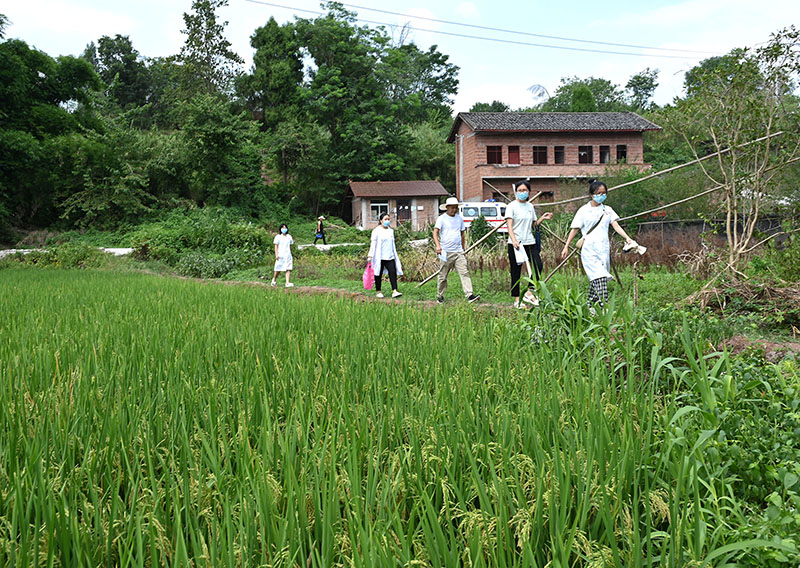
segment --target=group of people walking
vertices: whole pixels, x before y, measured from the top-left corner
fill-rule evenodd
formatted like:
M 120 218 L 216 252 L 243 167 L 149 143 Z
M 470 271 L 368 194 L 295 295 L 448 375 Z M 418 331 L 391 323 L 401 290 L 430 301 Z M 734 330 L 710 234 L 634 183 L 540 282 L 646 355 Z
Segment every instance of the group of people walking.
M 608 189 L 603 182 L 591 179 L 589 187 L 590 200 L 577 211 L 570 225 L 570 231 L 561 253 L 562 260 L 569 256 L 569 246 L 578 233 L 582 235 L 577 245 L 580 249 L 582 265 L 589 281 L 587 303 L 604 305 L 608 297 L 608 282 L 611 278 L 609 228 L 613 229 L 625 239 L 628 245 L 635 244 L 618 223 L 619 217 L 611 207 L 605 205 Z M 531 186 L 527 180 L 514 185 L 515 200 L 507 205 L 505 215 L 508 232 L 507 246 L 511 283 L 510 289 L 514 308 L 524 308 L 525 304 L 538 306 L 538 299 L 533 291 L 533 282 L 539 279 L 542 272 L 540 225 L 554 216 L 549 212 L 538 216 L 533 205 L 529 200 Z M 451 196 L 440 208 L 445 211 L 436 219 L 433 231 L 433 240 L 439 263 L 436 302 L 443 304 L 448 275 L 453 269 L 459 275 L 466 300 L 471 304 L 481 299 L 474 292 L 468 269 L 465 248 L 465 223 L 458 211 L 459 201 Z M 403 273 L 389 214 L 385 213 L 379 219 L 380 223 L 371 233 L 368 262 L 374 273 L 374 285 L 377 298 L 384 298 L 382 287 L 383 276 L 388 275 L 392 299 L 403 295 L 398 289 L 398 277 Z M 291 246 L 294 242 L 284 223 L 274 241 L 276 259 L 272 284 L 274 286 L 280 272 L 285 272 L 286 287 L 291 287 L 290 276 L 292 268 Z M 324 217 L 319 216 L 315 241 L 321 237 L 325 243 L 323 223 Z M 523 265 L 527 271 L 527 286 L 522 294 Z

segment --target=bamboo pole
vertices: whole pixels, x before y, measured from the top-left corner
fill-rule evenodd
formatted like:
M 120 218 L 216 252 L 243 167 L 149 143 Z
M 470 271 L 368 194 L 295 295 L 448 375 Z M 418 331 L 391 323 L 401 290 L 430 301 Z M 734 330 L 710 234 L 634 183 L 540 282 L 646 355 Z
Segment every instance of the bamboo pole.
M 727 153 L 735 149 L 741 148 L 759 142 L 784 134 L 783 130 L 739 145 L 724 149 L 697 159 L 650 174 L 642 178 L 621 184 L 607 189 L 608 192 L 633 185 L 677 170 L 709 159 L 713 157 Z M 556 202 L 538 204 L 539 207 L 549 207 L 582 200 L 585 199 L 585 195 Z

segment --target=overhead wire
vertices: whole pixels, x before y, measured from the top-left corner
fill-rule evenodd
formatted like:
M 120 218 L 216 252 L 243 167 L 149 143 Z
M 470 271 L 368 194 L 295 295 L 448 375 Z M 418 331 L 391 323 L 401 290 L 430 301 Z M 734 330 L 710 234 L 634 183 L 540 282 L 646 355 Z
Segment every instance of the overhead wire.
M 571 51 L 617 55 L 640 57 L 652 57 L 666 59 L 680 59 L 685 60 L 687 56 L 652 53 L 638 53 L 622 51 L 595 49 L 547 44 L 473 35 L 414 27 L 416 31 L 462 38 L 489 41 L 497 43 Z M 246 2 L 298 12 L 322 15 L 326 12 L 299 8 L 260 0 L 243 0 Z M 391 27 L 395 24 L 356 17 L 360 22 Z M 647 50 L 656 48 L 643 48 Z

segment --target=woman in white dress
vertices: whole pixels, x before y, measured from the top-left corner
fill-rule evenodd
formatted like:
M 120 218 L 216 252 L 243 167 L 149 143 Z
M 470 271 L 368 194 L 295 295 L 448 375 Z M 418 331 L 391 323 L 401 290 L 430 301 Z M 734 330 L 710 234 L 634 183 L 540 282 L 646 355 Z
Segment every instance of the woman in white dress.
M 618 223 L 619 217 L 611 207 L 603 205 L 607 195 L 607 187 L 602 181 L 590 180 L 589 192 L 591 200 L 577 211 L 571 224 L 571 229 L 561 254 L 562 260 L 568 256 L 570 243 L 580 230 L 582 236 L 581 259 L 584 270 L 589 280 L 587 303 L 590 307 L 595 303 L 604 305 L 608 297 L 608 280 L 614 277 L 610 273 L 610 252 L 609 227 L 611 227 L 629 243 L 634 242 Z
M 271 284 L 272 286 L 276 286 L 277 278 L 280 272 L 285 272 L 285 287 L 289 288 L 295 286 L 290 281 L 290 275 L 293 268 L 293 259 L 291 251 L 291 247 L 294 243 L 293 239 L 289 233 L 287 224 L 281 224 L 279 233 L 274 237 L 275 253 L 274 275 Z
M 403 274 L 402 268 L 395 244 L 394 230 L 390 226 L 390 217 L 387 213 L 380 217 L 380 225 L 372 230 L 368 260 L 372 265 L 375 276 L 375 286 L 378 298 L 384 298 L 381 288 L 382 274 L 387 272 L 392 289 L 392 299 L 403 295 L 398 291 L 397 280 L 398 276 Z

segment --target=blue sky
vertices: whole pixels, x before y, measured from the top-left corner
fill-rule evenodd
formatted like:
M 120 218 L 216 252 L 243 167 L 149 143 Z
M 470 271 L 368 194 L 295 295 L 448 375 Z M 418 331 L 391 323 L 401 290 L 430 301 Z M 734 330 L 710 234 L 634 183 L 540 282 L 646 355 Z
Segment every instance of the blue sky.
M 453 110 L 466 111 L 474 102 L 500 100 L 514 108 L 528 106 L 535 102 L 527 88 L 538 83 L 552 93 L 563 76 L 602 77 L 624 86 L 630 76 L 648 67 L 661 70 L 655 100 L 662 105 L 680 95 L 684 72 L 703 59 L 736 47 L 755 46 L 768 40 L 771 33 L 792 24 L 800 27 L 800 3 L 796 0 L 688 0 L 636 2 L 626 0 L 598 1 L 513 0 L 504 2 L 451 0 L 428 1 L 354 0 L 345 7 L 357 12 L 359 18 L 388 24 L 396 35 L 405 23 L 411 26 L 409 39 L 424 49 L 435 43 L 460 69 L 460 86 Z M 104 35 L 129 35 L 135 48 L 144 56 L 164 56 L 178 53 L 182 44 L 182 13 L 191 10 L 190 0 L 1 0 L 0 11 L 11 20 L 6 37 L 21 39 L 53 56 L 81 53 L 87 43 Z M 270 4 L 292 6 L 292 10 L 246 0 L 232 0 L 219 13 L 228 23 L 226 36 L 250 67 L 253 55 L 248 41 L 254 30 L 273 16 L 280 22 L 292 21 L 294 16 L 309 17 L 322 10 L 317 0 L 269 0 Z M 442 32 L 564 47 L 641 54 L 636 56 L 521 45 L 446 35 Z M 477 29 L 415 18 L 421 17 L 508 30 L 504 32 Z M 584 42 L 601 42 L 660 48 L 656 50 Z M 544 38 L 540 35 L 568 38 L 582 42 Z M 404 15 L 380 13 L 373 9 L 397 12 Z

